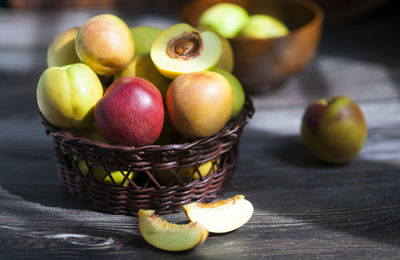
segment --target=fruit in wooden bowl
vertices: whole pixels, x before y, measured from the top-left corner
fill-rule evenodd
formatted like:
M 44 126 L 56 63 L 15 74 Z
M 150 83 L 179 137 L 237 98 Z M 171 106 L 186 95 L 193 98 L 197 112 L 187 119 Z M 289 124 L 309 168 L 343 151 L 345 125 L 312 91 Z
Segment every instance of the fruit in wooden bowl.
M 103 97 L 96 104 L 94 112 L 96 125 L 100 131 L 106 138 L 115 143 L 120 144 L 136 146 L 141 146 L 154 143 L 160 135 L 162 129 L 164 118 L 164 111 L 163 100 L 160 91 L 151 83 L 144 79 L 136 77 L 123 77 L 114 82 L 111 86 L 108 87 Z
M 91 18 L 83 25 L 80 28 L 75 42 L 77 54 L 81 61 L 91 67 L 98 75 L 115 75 L 124 69 L 131 61 L 134 55 L 134 41 L 130 29 L 126 24 L 126 23 L 116 16 L 109 14 L 102 14 Z
M 358 105 L 348 98 L 340 96 L 324 99 L 319 99 L 310 104 L 307 108 L 302 119 L 301 132 L 301 136 L 304 144 L 316 157 L 323 161 L 335 164 L 341 164 L 349 161 L 357 155 L 364 144 L 367 136 L 367 127 L 365 119 L 361 110 Z
M 202 13 L 199 19 L 198 24 L 199 26 L 213 29 L 221 35 L 226 38 L 232 38 L 236 36 L 242 29 L 247 23 L 249 19 L 249 14 L 244 8 L 239 5 L 228 3 L 219 3 L 210 7 Z
M 210 232 L 217 233 L 225 233 L 230 232 L 244 225 L 251 218 L 254 209 L 252 204 L 241 195 L 238 195 L 231 198 L 212 203 L 205 204 L 196 202 L 182 206 L 189 220 L 200 223 L 203 226 Z
M 178 132 L 184 136 L 190 138 L 207 137 L 213 135 L 223 128 L 228 121 L 232 112 L 234 100 L 232 87 L 227 79 L 218 73 L 209 71 L 202 71 L 184 74 L 178 77 L 172 82 L 167 91 L 166 100 L 166 104 L 169 117 L 173 125 Z
M 281 37 L 289 34 L 289 30 L 283 23 L 271 16 L 262 14 L 255 15 L 251 15 L 247 24 L 241 30 L 238 35 L 240 36 L 252 38 L 258 38 L 263 39 L 275 37 Z
M 93 122 L 93 109 L 97 102 L 103 96 L 103 89 L 99 79 L 95 73 L 87 65 L 80 63 L 59 67 L 49 67 L 43 72 L 39 80 L 37 88 L 37 102 L 41 113 L 49 122 L 56 126 L 63 128 L 89 128 Z
M 314 55 L 317 49 L 322 29 L 323 11 L 314 1 L 306 0 L 195 0 L 185 5 L 181 10 L 181 14 L 183 21 L 193 26 L 199 26 L 201 16 L 210 8 L 222 2 L 234 4 L 241 6 L 251 15 L 259 14 L 268 15 L 275 18 L 284 24 L 290 31 L 287 35 L 280 37 L 260 38 L 248 37 L 239 35 L 229 39 L 235 57 L 233 74 L 240 80 L 247 93 L 257 93 L 264 92 L 273 88 L 280 86 L 286 79 L 302 70 L 308 63 Z
M 148 210 L 140 209 L 138 214 L 139 218 L 139 229 L 144 239 L 150 244 L 158 248 L 169 251 L 183 251 L 192 249 L 202 244 L 208 236 L 208 232 L 204 227 L 197 223 L 193 222 L 186 224 L 174 224 L 168 222 L 156 215 L 154 210 Z
M 191 72 L 207 70 L 215 67 L 220 59 L 222 52 L 222 46 L 221 41 L 218 35 L 211 31 L 198 31 L 189 25 L 184 23 L 180 23 L 172 26 L 163 31 L 155 40 L 151 49 L 151 58 L 160 73 L 169 78 L 173 79 L 180 75 Z

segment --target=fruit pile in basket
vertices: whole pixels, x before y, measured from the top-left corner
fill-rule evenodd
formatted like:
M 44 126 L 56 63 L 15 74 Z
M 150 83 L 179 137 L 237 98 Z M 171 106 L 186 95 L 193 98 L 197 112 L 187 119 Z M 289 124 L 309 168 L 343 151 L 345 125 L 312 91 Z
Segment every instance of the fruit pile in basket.
M 49 46 L 47 56 L 48 67 L 41 75 L 37 88 L 37 101 L 47 131 L 52 133 L 61 177 L 70 193 L 100 209 L 117 213 L 138 214 L 141 232 L 147 242 L 159 248 L 172 251 L 187 250 L 203 243 L 209 232 L 224 233 L 237 229 L 249 220 L 253 212 L 253 206 L 241 195 L 215 203 L 204 204 L 193 201 L 209 201 L 225 187 L 233 173 L 236 163 L 237 143 L 246 120 L 254 111 L 248 110 L 244 91 L 239 81 L 230 73 L 233 68 L 233 53 L 228 41 L 213 31 L 197 30 L 184 23 L 174 25 L 164 30 L 147 26 L 129 28 L 120 18 L 109 14 L 103 14 L 91 18 L 79 28 L 71 28 L 56 36 Z M 191 223 L 182 225 L 169 223 L 154 214 L 155 210 L 162 213 L 174 211 L 178 208 L 185 211 Z M 144 176 L 143 186 L 139 183 L 137 175 Z M 147 184 L 156 177 L 156 185 Z M 184 142 L 188 145 L 176 145 Z
M 233 54 L 229 41 L 213 31 L 194 29 L 189 24 L 180 23 L 163 30 L 149 26 L 140 26 L 131 28 L 119 18 L 110 14 L 103 14 L 91 18 L 80 27 L 71 28 L 57 35 L 49 46 L 47 54 L 48 67 L 41 75 L 37 88 L 37 102 L 42 115 L 52 126 L 70 131 L 79 136 L 112 144 L 140 147 L 153 144 L 162 145 L 177 143 L 215 135 L 242 110 L 245 102 L 245 94 L 240 83 L 231 73 L 233 66 Z M 207 173 L 214 164 L 210 161 L 200 166 L 199 174 Z M 105 174 L 104 168 L 95 166 L 92 170 L 100 180 Z M 81 173 L 86 174 L 89 165 L 80 161 L 79 166 Z M 124 180 L 116 174 L 111 182 L 109 178 L 103 178 L 105 183 L 110 182 L 118 183 L 118 179 Z M 184 178 L 191 169 L 183 169 L 179 174 Z

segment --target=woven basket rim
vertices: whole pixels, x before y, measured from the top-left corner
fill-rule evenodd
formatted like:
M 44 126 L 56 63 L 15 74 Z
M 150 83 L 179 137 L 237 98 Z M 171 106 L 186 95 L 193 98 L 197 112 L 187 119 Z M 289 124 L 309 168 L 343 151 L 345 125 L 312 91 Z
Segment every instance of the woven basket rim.
M 40 117 L 48 135 L 52 135 L 54 137 L 60 137 L 66 141 L 71 142 L 77 142 L 97 147 L 122 151 L 127 152 L 162 151 L 167 151 L 172 149 L 177 150 L 185 150 L 203 143 L 207 143 L 213 140 L 229 135 L 245 125 L 246 125 L 255 112 L 255 110 L 252 99 L 246 94 L 245 103 L 242 109 L 236 117 L 225 125 L 220 131 L 213 135 L 208 137 L 204 137 L 182 143 L 160 145 L 152 144 L 138 147 L 118 144 L 110 144 L 100 141 L 87 139 L 87 138 L 79 136 L 74 136 L 71 131 L 71 129 L 62 129 L 53 125 L 44 117 L 40 111 L 39 112 Z

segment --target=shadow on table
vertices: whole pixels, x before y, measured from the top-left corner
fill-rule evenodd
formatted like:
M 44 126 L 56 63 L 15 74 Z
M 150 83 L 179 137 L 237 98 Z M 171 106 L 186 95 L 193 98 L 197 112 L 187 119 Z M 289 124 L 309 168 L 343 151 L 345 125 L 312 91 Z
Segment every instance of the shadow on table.
M 251 130 L 247 132 L 247 136 L 258 135 L 258 139 L 244 138 L 241 145 L 241 155 L 237 172 L 237 178 L 233 181 L 231 189 L 243 192 L 252 201 L 256 208 L 292 219 L 298 219 L 301 223 L 318 225 L 325 229 L 330 229 L 398 246 L 400 245 L 400 234 L 397 229 L 400 222 L 400 165 L 363 159 L 362 154 L 351 162 L 347 164 L 337 166 L 325 164 L 316 160 L 305 148 L 298 136 L 276 136 Z M 392 138 L 391 140 L 369 140 L 366 145 L 371 150 L 375 142 L 397 142 Z M 370 159 L 374 155 L 366 154 Z M 263 141 L 259 136 L 265 136 Z M 400 146 L 400 135 L 398 141 Z M 257 159 L 253 156 L 257 154 Z
M 318 53 L 324 55 L 356 61 L 362 61 L 382 66 L 395 87 L 398 86 L 397 90 L 400 92 L 400 86 L 395 83 L 400 81 L 400 73 L 399 66 L 400 52 L 398 51 L 400 40 L 400 35 L 397 30 L 400 26 L 400 19 L 398 19 L 398 14 L 400 7 L 400 2 L 396 1 L 392 1 L 389 5 L 382 10 L 360 18 L 356 20 L 335 24 L 325 24 Z M 314 96 L 314 93 L 322 94 L 326 91 L 325 96 L 331 96 L 327 89 L 325 80 L 319 74 L 313 82 L 313 86 L 310 86 L 310 81 L 305 77 L 303 82 L 300 82 L 300 87 L 305 95 Z M 312 94 L 312 89 L 320 89 Z M 318 72 L 318 68 L 313 68 L 313 70 Z M 303 77 L 299 77 L 300 81 Z M 316 64 L 309 64 L 312 66 Z
M 245 194 L 257 209 L 292 219 L 297 219 L 301 223 L 315 225 L 328 229 L 398 246 L 400 245 L 400 234 L 397 230 L 400 222 L 400 165 L 363 159 L 363 154 L 348 164 L 337 166 L 326 165 L 317 161 L 302 145 L 298 136 L 280 136 L 270 133 L 247 129 L 241 143 L 241 150 L 238 168 L 232 184 L 227 190 Z M 1 191 L 2 201 L 7 201 L 7 196 L 15 196 L 10 200 L 16 204 L 2 209 L 2 217 L 8 214 L 16 221 L 18 217 L 25 221 L 35 223 L 35 218 L 47 219 L 46 230 L 54 230 L 55 234 L 62 234 L 70 230 L 76 232 L 95 237 L 100 237 L 108 236 L 124 244 L 146 245 L 144 241 L 136 235 L 130 238 L 131 234 L 110 230 L 109 225 L 120 230 L 126 228 L 114 222 L 127 217 L 104 214 L 97 218 L 95 209 L 92 213 L 79 211 L 93 209 L 74 199 L 64 190 L 56 172 L 54 154 L 50 139 L 46 142 L 34 139 L 21 140 L 29 149 L 11 147 L 20 147 L 17 140 L 5 141 L 0 149 L 9 150 L 9 165 L 2 174 L 0 186 L 9 192 Z M 374 145 L 386 142 L 400 142 L 400 138 L 394 129 L 371 129 L 364 158 L 373 158 Z M 83 219 L 89 215 L 94 217 L 90 219 L 102 219 L 102 223 L 94 223 L 89 219 Z M 42 135 L 42 130 L 39 125 L 37 129 L 30 130 Z M 24 162 L 16 166 L 16 160 Z M 64 240 L 56 239 L 58 244 Z M 128 224 L 130 232 L 133 227 Z M 378 131 L 385 131 L 384 135 Z

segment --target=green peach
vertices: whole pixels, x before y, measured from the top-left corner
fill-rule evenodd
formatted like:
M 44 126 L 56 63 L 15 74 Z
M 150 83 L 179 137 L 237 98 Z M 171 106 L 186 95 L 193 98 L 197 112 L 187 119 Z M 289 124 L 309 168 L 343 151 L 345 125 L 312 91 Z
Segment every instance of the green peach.
M 91 67 L 98 75 L 115 75 L 124 69 L 131 61 L 133 59 L 135 47 L 133 38 L 129 28 L 124 21 L 114 15 L 108 14 L 103 14 L 90 18 L 79 30 L 75 41 L 77 54 L 81 61 Z
M 363 114 L 358 105 L 348 98 L 341 96 L 330 98 L 317 100 L 308 106 L 302 119 L 301 136 L 304 144 L 316 157 L 323 161 L 335 164 L 341 164 L 349 161 L 357 155 L 364 144 L 367 136 L 367 126 Z
M 256 15 L 251 15 L 248 22 L 239 33 L 240 36 L 255 38 L 261 38 L 261 39 L 273 37 L 280 37 L 289 34 L 289 30 L 282 22 L 271 16 L 262 14 Z
M 245 93 L 243 88 L 239 80 L 233 75 L 227 71 L 223 69 L 217 67 L 211 70 L 220 74 L 226 78 L 229 82 L 232 88 L 234 97 L 234 102 L 232 112 L 230 119 L 233 119 L 242 109 L 244 105 L 245 101 Z
M 43 72 L 39 80 L 37 88 L 37 100 L 39 109 L 44 117 L 51 123 L 56 126 L 63 128 L 86 128 L 93 123 L 93 110 L 96 103 L 103 96 L 103 89 L 99 79 L 95 73 L 86 65 L 81 63 L 69 65 L 61 67 L 49 67 Z
M 154 65 L 152 61 L 149 53 L 141 53 L 143 54 L 136 55 L 132 62 L 120 73 L 114 76 L 114 81 L 120 78 L 127 76 L 141 77 L 149 81 L 159 89 L 164 98 L 168 87 L 171 82 L 171 80 L 162 75 L 157 69 Z
M 137 26 L 130 29 L 135 43 L 135 54 L 148 53 L 150 52 L 152 44 L 157 37 L 162 31 L 162 29 L 156 27 L 150 26 Z
M 219 3 L 207 9 L 200 17 L 198 23 L 201 27 L 205 27 L 213 29 L 226 38 L 232 38 L 236 36 L 239 32 L 246 24 L 249 18 L 248 12 L 242 7 L 238 5 L 230 3 Z
M 74 27 L 69 29 L 62 32 L 55 37 L 50 44 L 47 50 L 47 63 L 48 67 L 57 66 L 64 66 L 70 64 L 79 63 L 80 61 L 76 53 L 75 46 L 75 41 L 79 28 L 80 27 Z

